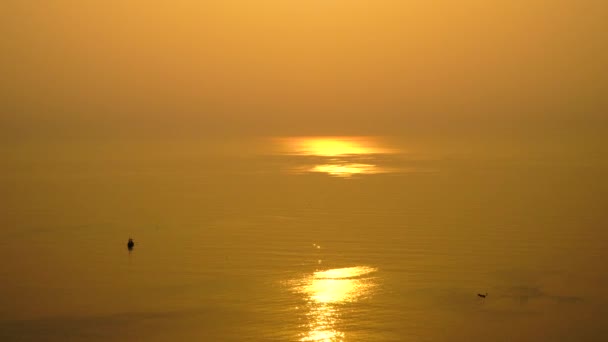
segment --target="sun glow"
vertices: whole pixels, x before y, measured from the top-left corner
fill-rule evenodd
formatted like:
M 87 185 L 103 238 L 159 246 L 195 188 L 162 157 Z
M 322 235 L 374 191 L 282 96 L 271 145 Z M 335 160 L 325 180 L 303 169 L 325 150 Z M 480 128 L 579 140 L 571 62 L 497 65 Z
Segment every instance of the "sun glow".
M 300 137 L 296 138 L 290 138 L 286 141 L 290 153 L 302 155 L 308 155 L 328 157 L 332 157 L 350 155 L 359 155 L 379 153 L 387 153 L 385 149 L 381 148 L 374 143 L 373 138 L 367 137 Z
M 341 138 L 337 137 L 335 138 L 304 138 L 294 139 L 292 142 L 292 151 L 297 154 L 331 157 L 347 155 L 356 155 L 378 153 L 382 153 L 379 148 L 367 144 L 364 138 Z

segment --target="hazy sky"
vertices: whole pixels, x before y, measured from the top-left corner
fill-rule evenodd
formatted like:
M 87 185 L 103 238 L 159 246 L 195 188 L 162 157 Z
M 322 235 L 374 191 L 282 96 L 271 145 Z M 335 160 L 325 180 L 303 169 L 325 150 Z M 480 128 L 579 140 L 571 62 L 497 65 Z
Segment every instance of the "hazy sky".
M 608 2 L 604 0 L 487 0 L 463 1 L 403 0 L 399 1 L 315 0 L 128 1 L 4 0 L 0 3 L 0 129 L 3 136 L 22 139 L 40 137 L 184 134 L 394 134 L 437 127 L 464 127 L 472 131 L 505 127 L 567 127 L 604 125 L 608 101 Z

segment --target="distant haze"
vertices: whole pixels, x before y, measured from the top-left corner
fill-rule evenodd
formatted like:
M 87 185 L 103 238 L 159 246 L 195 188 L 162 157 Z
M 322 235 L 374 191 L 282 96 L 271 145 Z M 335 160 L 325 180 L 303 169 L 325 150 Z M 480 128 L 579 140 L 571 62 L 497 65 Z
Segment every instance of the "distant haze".
M 0 74 L 0 131 L 5 140 L 179 136 L 253 134 L 404 134 L 444 132 L 499 134 L 518 129 L 527 135 L 595 129 L 606 124 L 608 65 L 608 2 L 599 0 L 409 1 L 306 0 L 247 1 L 63 1 L 4 0 L 0 6 Z

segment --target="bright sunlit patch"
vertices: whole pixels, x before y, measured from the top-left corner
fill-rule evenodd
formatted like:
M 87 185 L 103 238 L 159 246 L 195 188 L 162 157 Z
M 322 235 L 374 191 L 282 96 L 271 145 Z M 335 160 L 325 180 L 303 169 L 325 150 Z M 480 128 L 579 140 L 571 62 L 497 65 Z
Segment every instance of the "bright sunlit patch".
M 347 164 L 329 164 L 317 165 L 310 169 L 311 172 L 317 172 L 326 173 L 333 176 L 340 177 L 348 177 L 359 174 L 370 174 L 381 173 L 382 170 L 371 164 L 362 164 L 351 163 Z
M 365 136 L 351 136 L 349 137 L 297 137 L 279 138 L 275 140 L 284 155 L 301 156 L 302 164 L 289 170 L 294 173 L 324 173 L 331 176 L 345 178 L 357 175 L 365 175 L 395 172 L 395 168 L 388 168 L 381 163 L 387 159 L 381 155 L 398 153 L 397 151 L 384 146 L 380 138 Z M 308 162 L 308 166 L 303 163 Z
M 331 270 L 316 272 L 307 285 L 303 288 L 303 292 L 309 295 L 310 298 L 316 302 L 323 303 L 345 302 L 352 301 L 369 290 L 370 283 L 362 281 L 359 277 L 365 274 L 375 271 L 375 269 L 367 267 L 351 267 L 349 268 L 331 269 Z
M 288 152 L 293 154 L 332 157 L 350 155 L 360 155 L 380 153 L 386 153 L 389 151 L 380 147 L 373 137 L 295 137 L 286 139 L 286 145 Z
M 365 266 L 357 266 L 355 267 L 341 268 L 318 271 L 305 279 L 303 284 L 298 285 L 295 290 L 306 295 L 309 301 L 310 310 L 308 314 L 309 322 L 305 325 L 306 331 L 300 341 L 343 341 L 344 333 L 336 329 L 340 315 L 341 304 L 351 303 L 369 295 L 376 284 L 374 278 L 369 275 L 378 269 Z
M 357 277 L 376 271 L 376 269 L 374 268 L 363 266 L 356 266 L 358 267 L 353 267 L 333 269 L 328 270 L 324 271 L 318 271 L 314 273 L 314 278 L 319 279 L 340 279 Z

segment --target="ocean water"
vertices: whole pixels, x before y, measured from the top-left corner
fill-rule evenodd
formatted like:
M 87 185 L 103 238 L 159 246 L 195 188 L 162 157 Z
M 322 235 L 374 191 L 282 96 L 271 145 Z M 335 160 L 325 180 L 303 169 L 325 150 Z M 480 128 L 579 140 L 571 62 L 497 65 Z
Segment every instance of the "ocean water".
M 220 141 L 175 142 L 57 143 L 11 147 L 12 155 L 3 161 L 0 183 L 2 198 L 0 242 L 0 341 L 576 341 L 608 341 L 608 231 L 606 163 L 594 151 L 511 144 L 482 145 L 472 142 L 414 143 L 388 137 L 281 137 Z M 125 247 L 129 236 L 137 243 L 131 252 Z

